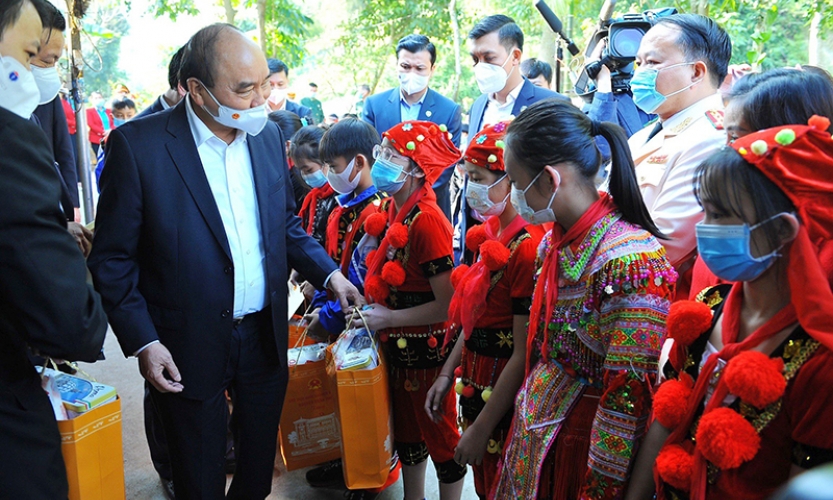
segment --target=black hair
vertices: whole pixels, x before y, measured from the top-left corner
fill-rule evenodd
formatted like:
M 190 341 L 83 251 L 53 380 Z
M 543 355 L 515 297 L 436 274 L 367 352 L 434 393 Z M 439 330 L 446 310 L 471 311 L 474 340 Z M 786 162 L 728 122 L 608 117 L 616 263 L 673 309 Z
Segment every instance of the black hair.
M 30 1 L 28 0 L 8 0 L 6 1 L 0 2 L 0 40 L 2 38 L 7 28 L 8 28 L 17 22 L 21 15 L 24 5 Z
M 552 83 L 553 75 L 553 67 L 548 63 L 535 58 L 531 58 L 523 61 L 520 66 L 520 70 L 523 76 L 527 77 L 529 79 L 534 79 L 542 75 L 549 85 Z
M 288 78 L 289 74 L 289 69 L 287 65 L 282 61 L 278 59 L 272 58 L 268 58 L 267 63 L 270 77 L 273 74 L 283 72 Z
M 596 145 L 594 137 L 600 134 L 611 147 L 611 167 L 609 191 L 617 205 L 624 219 L 643 228 L 658 238 L 665 238 L 654 223 L 644 203 L 637 180 L 626 133 L 620 126 L 609 122 L 595 122 L 570 103 L 553 98 L 537 102 L 530 106 L 511 123 L 507 130 L 505 138 L 506 149 L 511 151 L 511 157 L 532 175 L 538 175 L 546 166 L 566 163 L 572 166 L 595 191 L 594 180 L 602 163 L 602 156 Z
M 375 128 L 367 122 L 353 118 L 341 120 L 333 125 L 326 132 L 320 142 L 319 149 L 319 155 L 321 160 L 326 163 L 330 163 L 337 158 L 341 157 L 349 160 L 359 154 L 364 155 L 372 166 L 374 161 L 373 156 L 373 148 L 381 143 L 379 135 Z
M 751 132 L 784 125 L 797 124 L 806 124 L 814 114 L 833 118 L 833 83 L 818 72 L 785 68 L 780 68 L 757 74 L 750 74 L 740 79 L 726 96 L 729 101 L 740 99 L 743 118 Z M 828 131 L 833 132 L 833 124 Z
M 30 0 L 35 7 L 41 19 L 44 30 L 56 30 L 62 32 L 66 31 L 66 19 L 59 9 L 48 0 Z M 51 37 L 51 32 L 49 36 Z
M 318 85 L 316 83 L 312 82 L 309 83 L 309 87 L 311 87 L 317 89 L 318 89 Z
M 426 51 L 429 53 L 432 66 L 433 66 L 436 60 L 436 49 L 434 45 L 427 36 L 419 34 L 410 34 L 400 39 L 396 47 L 396 55 L 398 56 L 400 51 L 405 50 L 415 54 L 422 51 Z
M 322 163 L 319 154 L 319 146 L 325 131 L 321 128 L 317 126 L 306 126 L 297 131 L 292 137 L 290 141 L 290 156 L 296 164 L 302 159 L 306 159 L 318 163 Z
M 342 117 L 342 119 L 348 119 L 352 118 L 353 119 L 357 119 L 359 118 L 357 114 L 353 113 L 345 113 Z
M 499 42 L 509 53 L 515 46 L 523 52 L 524 36 L 522 31 L 512 18 L 504 15 L 493 15 L 484 18 L 474 26 L 468 35 L 468 39 L 475 40 L 494 32 L 498 31 Z
M 179 83 L 184 88 L 188 88 L 187 81 L 191 78 L 196 78 L 206 87 L 213 88 L 215 84 L 214 78 L 217 56 L 217 43 L 222 33 L 228 30 L 240 32 L 238 28 L 230 24 L 222 23 L 216 23 L 199 30 L 194 34 L 185 46 L 179 71 Z
M 823 68 L 813 65 L 801 65 L 801 69 L 806 72 L 815 74 L 820 76 L 824 78 L 833 86 L 833 75 L 829 72 Z
M 134 101 L 129 98 L 125 97 L 123 98 L 117 99 L 112 102 L 111 107 L 114 110 L 119 110 L 128 108 L 136 110 L 136 105 Z
M 796 211 L 795 207 L 783 191 L 764 175 L 760 170 L 746 162 L 741 155 L 730 146 L 725 146 L 704 160 L 698 167 L 694 179 L 694 191 L 700 204 L 706 201 L 720 213 L 733 215 L 743 220 L 750 225 L 764 221 L 780 213 Z M 781 226 L 777 224 L 765 224 L 759 228 L 766 236 L 771 248 L 778 248 L 780 240 L 779 234 Z M 742 210 L 744 198 L 752 204 L 755 220 L 748 220 Z
M 168 67 L 168 81 L 170 89 L 176 90 L 178 86 L 178 76 L 186 46 L 182 46 L 175 52 L 170 61 Z
M 300 118 L 293 112 L 285 110 L 278 110 L 278 111 L 269 112 L 268 119 L 276 123 L 281 130 L 285 140 L 289 140 L 297 131 L 301 129 L 303 125 Z
M 675 14 L 670 16 L 660 18 L 656 23 L 673 25 L 679 28 L 680 32 L 677 42 L 678 46 L 689 62 L 703 61 L 707 66 L 711 82 L 715 88 L 719 87 L 727 75 L 729 62 L 732 55 L 732 44 L 731 39 L 724 29 L 716 22 L 708 17 L 697 14 Z
M 367 84 L 363 84 L 359 87 L 363 90 L 367 90 L 365 91 L 370 92 L 370 86 Z

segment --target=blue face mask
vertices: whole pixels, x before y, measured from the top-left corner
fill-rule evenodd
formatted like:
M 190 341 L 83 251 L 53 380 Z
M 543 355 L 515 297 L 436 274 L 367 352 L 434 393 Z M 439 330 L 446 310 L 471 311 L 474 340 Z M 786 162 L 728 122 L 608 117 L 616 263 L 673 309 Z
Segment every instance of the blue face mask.
M 379 191 L 383 191 L 392 196 L 401 189 L 406 179 L 399 180 L 404 174 L 411 175 L 404 171 L 404 167 L 394 163 L 389 160 L 380 157 L 376 159 L 371 171 L 371 177 L 374 184 Z
M 113 117 L 115 118 L 113 118 L 114 127 L 118 127 L 124 124 L 127 120 Z
M 326 177 L 321 170 L 317 170 L 311 174 L 302 174 L 302 178 L 306 184 L 312 188 L 319 188 L 324 186 L 328 182 Z
M 688 62 L 673 65 L 658 69 L 648 68 L 635 71 L 630 83 L 634 104 L 647 113 L 653 113 L 665 102 L 667 98 L 684 91 L 699 82 L 695 82 L 681 89 L 666 95 L 661 94 L 656 88 L 656 81 L 660 71 L 670 69 L 679 66 L 697 64 Z
M 739 225 L 713 225 L 700 223 L 695 226 L 698 252 L 706 265 L 712 273 L 720 279 L 733 282 L 748 282 L 753 281 L 766 271 L 781 256 L 778 252 L 782 247 L 778 248 L 769 254 L 759 257 L 752 257 L 750 250 L 750 239 L 751 231 L 785 214 L 778 214 L 751 227 L 747 224 Z

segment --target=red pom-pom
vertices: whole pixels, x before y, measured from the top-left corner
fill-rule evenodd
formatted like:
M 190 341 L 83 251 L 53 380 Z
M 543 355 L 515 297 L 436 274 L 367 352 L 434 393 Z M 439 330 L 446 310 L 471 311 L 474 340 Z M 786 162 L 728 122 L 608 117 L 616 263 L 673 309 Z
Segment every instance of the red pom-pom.
M 831 123 L 830 119 L 827 117 L 816 115 L 814 115 L 809 119 L 808 124 L 809 126 L 817 130 L 823 131 L 827 131 L 830 127 Z
M 370 267 L 376 255 L 377 251 L 376 249 L 369 251 L 366 256 L 365 262 L 368 267 Z
M 689 491 L 691 486 L 691 481 L 693 473 L 694 461 L 693 456 L 683 449 L 680 445 L 672 444 L 663 447 L 655 460 L 657 471 L 664 482 L 682 491 Z
M 387 342 L 389 338 L 389 335 L 386 333 L 381 333 L 379 336 L 379 340 L 384 343 L 385 342 Z
M 457 267 L 453 269 L 451 276 L 452 287 L 456 290 L 458 289 L 458 286 L 465 275 L 469 271 L 469 266 L 465 264 L 462 264 Z
M 496 271 L 504 267 L 507 263 L 511 254 L 510 250 L 498 241 L 494 240 L 489 240 L 483 242 L 480 246 L 480 256 L 486 267 L 491 271 Z
M 488 239 L 485 229 L 482 225 L 478 225 L 469 229 L 466 236 L 466 246 L 469 251 L 473 253 L 477 252 L 481 244 Z
M 760 447 L 760 437 L 752 425 L 742 416 L 734 410 L 725 408 L 718 408 L 703 415 L 699 423 L 696 434 L 696 440 L 698 449 L 705 458 L 721 469 L 733 469 L 754 458 Z
M 427 339 L 427 344 L 429 348 L 433 349 L 437 347 L 438 343 L 437 339 L 432 336 Z
M 468 385 L 464 387 L 464 388 L 461 395 L 464 397 L 468 398 L 472 398 L 474 396 L 475 390 L 473 386 L 469 385 Z
M 382 268 L 381 276 L 384 281 L 391 286 L 398 287 L 405 283 L 406 277 L 406 272 L 402 265 L 397 261 L 387 261 Z
M 698 338 L 710 328 L 712 323 L 712 310 L 705 304 L 700 302 L 690 301 L 679 301 L 671 304 L 667 318 L 667 328 L 669 336 L 682 346 L 688 346 Z
M 653 405 L 654 414 L 658 421 L 664 426 L 670 429 L 676 428 L 682 421 L 686 414 L 689 399 L 691 395 L 692 389 L 689 385 L 682 381 L 672 379 L 666 381 L 660 385 L 654 396 Z
M 722 376 L 730 392 L 739 397 L 742 401 L 761 409 L 773 403 L 783 396 L 786 388 L 787 382 L 783 375 L 784 364 L 781 358 L 773 359 L 758 351 L 746 351 L 731 359 L 726 367 Z
M 386 301 L 390 294 L 390 290 L 388 284 L 384 282 L 380 276 L 376 275 L 366 278 L 365 287 L 366 294 L 376 302 L 382 302 Z
M 454 375 L 457 379 L 458 378 L 462 377 L 462 368 L 461 366 L 457 366 L 454 370 Z
M 394 223 L 388 230 L 387 237 L 390 244 L 393 248 L 400 249 L 405 247 L 408 242 L 408 229 L 403 223 Z
M 387 224 L 387 215 L 381 212 L 377 212 L 368 216 L 364 224 L 365 233 L 378 238 L 384 230 Z

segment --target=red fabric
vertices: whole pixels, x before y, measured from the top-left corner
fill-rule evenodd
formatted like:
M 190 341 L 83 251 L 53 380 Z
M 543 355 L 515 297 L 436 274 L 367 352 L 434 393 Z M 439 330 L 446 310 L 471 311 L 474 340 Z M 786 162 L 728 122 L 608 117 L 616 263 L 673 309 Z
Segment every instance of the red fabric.
M 487 303 L 486 299 L 491 283 L 492 272 L 483 258 L 474 263 L 462 280 L 451 301 L 449 309 L 449 320 L 456 325 L 462 325 L 464 334 L 467 341 L 478 322 L 487 309 Z M 482 226 L 489 241 L 498 241 L 505 249 L 519 232 L 529 225 L 521 216 L 516 216 L 510 224 L 499 235 L 500 225 L 499 217 L 490 217 Z M 451 337 L 447 337 L 445 342 L 449 343 Z
M 485 168 L 494 171 L 504 172 L 505 168 L 503 156 L 505 145 L 503 141 L 507 127 L 509 122 L 507 121 L 485 127 L 470 140 L 464 156 L 464 160 L 477 166 Z
M 490 453 L 486 451 L 483 456 L 481 465 L 471 465 L 474 476 L 474 486 L 476 494 L 481 498 L 485 498 L 499 474 L 499 465 L 501 457 L 500 453 Z
M 105 130 L 100 116 L 98 112 L 95 108 L 86 108 L 87 119 L 87 123 L 89 130 L 89 139 L 92 144 L 100 144 L 104 136 Z M 110 125 L 109 130 L 114 129 L 112 112 L 109 108 L 105 110 Z
M 383 133 L 383 137 L 388 139 L 399 153 L 413 160 L 425 174 L 427 185 L 433 185 L 445 169 L 456 163 L 461 158 L 462 154 L 452 142 L 446 125 L 437 125 L 428 121 L 408 121 L 396 125 L 389 130 Z
M 314 229 L 315 215 L 318 201 L 332 196 L 336 193 L 328 183 L 323 186 L 318 188 L 313 188 L 305 197 L 298 215 L 302 220 L 308 235 L 312 235 Z
M 590 206 L 574 225 L 565 233 L 559 224 L 553 225 L 553 245 L 551 251 L 545 256 L 540 277 L 546 283 L 554 284 L 558 283 L 558 260 L 559 250 L 565 245 L 569 244 L 583 236 L 601 219 L 616 210 L 616 206 L 612 197 L 607 193 L 599 192 L 600 198 Z M 538 327 L 543 320 L 545 311 L 553 311 L 558 295 L 558 286 L 549 286 L 545 291 L 542 286 L 541 293 L 534 294 L 530 315 L 529 327 L 527 343 L 528 353 L 532 352 Z M 549 329 L 545 327 L 542 345 L 542 357 L 547 360 L 549 347 L 548 334 Z M 529 360 L 532 356 L 527 356 L 527 362 L 526 373 L 529 374 Z
M 77 133 L 76 117 L 74 110 L 66 98 L 62 97 L 60 98 L 63 108 L 64 112 L 66 116 L 69 133 L 71 136 Z
M 339 259 L 339 249 L 341 249 L 339 262 L 342 272 L 347 275 L 354 248 L 364 234 L 364 222 L 371 215 L 379 212 L 381 204 L 380 202 L 372 202 L 365 205 L 355 220 L 347 224 L 344 233 L 340 232 L 341 218 L 352 211 L 362 207 L 362 203 L 349 208 L 345 208 L 339 205 L 330 213 L 327 224 L 326 249 L 329 255 L 334 259 Z
M 702 259 L 698 256 L 695 261 L 693 268 L 691 284 L 688 297 L 689 300 L 695 300 L 698 294 L 702 291 L 717 285 L 724 283 L 724 281 L 716 277 L 708 268 Z
M 439 423 L 433 422 L 424 409 L 428 391 L 442 368 L 441 366 L 436 368 L 421 370 L 416 369 L 394 370 L 390 379 L 393 389 L 392 393 L 394 430 L 394 440 L 403 443 L 416 443 L 425 442 L 432 460 L 436 463 L 447 462 L 453 459 L 455 450 L 460 438 L 457 427 L 456 394 L 452 391 L 448 392 L 442 402 L 442 416 Z M 420 384 L 416 391 L 406 391 L 405 380 L 417 380 Z

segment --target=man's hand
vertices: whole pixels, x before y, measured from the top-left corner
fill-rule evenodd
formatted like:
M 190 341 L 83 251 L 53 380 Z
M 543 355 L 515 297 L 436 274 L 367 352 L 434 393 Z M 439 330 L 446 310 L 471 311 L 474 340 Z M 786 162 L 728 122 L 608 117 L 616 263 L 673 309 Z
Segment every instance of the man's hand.
M 181 377 L 169 351 L 165 346 L 158 342 L 151 344 L 138 354 L 140 372 L 145 379 L 149 382 L 158 390 L 163 393 L 178 393 L 182 391 L 184 387 L 180 382 Z M 172 379 L 166 378 L 165 373 L 166 370 Z
M 67 226 L 68 231 L 72 235 L 85 258 L 88 257 L 91 250 L 93 238 L 93 233 L 83 225 L 76 222 L 70 221 Z
M 339 300 L 343 311 L 350 309 L 351 304 L 357 306 L 361 306 L 365 304 L 364 298 L 359 292 L 357 288 L 339 272 L 335 272 L 331 277 L 328 284 L 329 289 L 334 293 Z
M 81 221 L 81 211 L 79 207 L 75 207 L 74 210 L 74 219 L 73 217 L 74 222 L 80 223 Z

